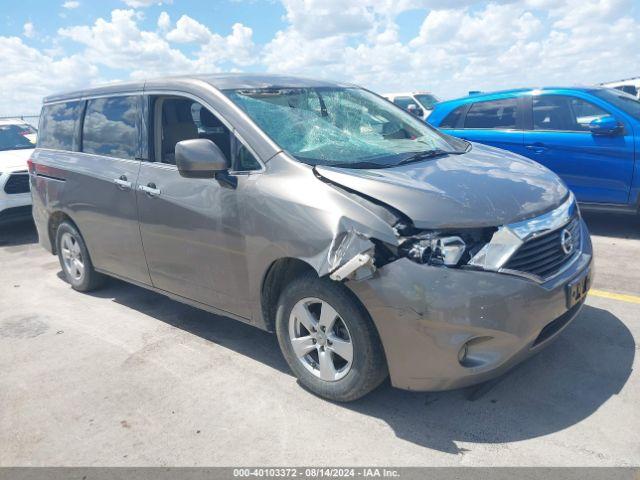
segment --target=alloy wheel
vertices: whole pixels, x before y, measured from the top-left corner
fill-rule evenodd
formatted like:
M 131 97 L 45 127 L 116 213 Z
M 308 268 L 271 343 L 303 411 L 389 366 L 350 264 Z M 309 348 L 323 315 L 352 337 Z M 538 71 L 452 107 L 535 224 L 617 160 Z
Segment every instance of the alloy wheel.
M 80 246 L 76 238 L 68 232 L 66 232 L 62 235 L 60 243 L 63 262 L 65 269 L 68 275 L 77 281 L 81 279 L 84 274 L 85 268 L 84 260 Z
M 329 382 L 337 381 L 345 377 L 351 369 L 354 352 L 351 336 L 345 322 L 331 305 L 325 301 L 317 298 L 308 297 L 300 300 L 294 305 L 289 318 L 289 338 L 295 355 L 304 367 L 316 377 Z

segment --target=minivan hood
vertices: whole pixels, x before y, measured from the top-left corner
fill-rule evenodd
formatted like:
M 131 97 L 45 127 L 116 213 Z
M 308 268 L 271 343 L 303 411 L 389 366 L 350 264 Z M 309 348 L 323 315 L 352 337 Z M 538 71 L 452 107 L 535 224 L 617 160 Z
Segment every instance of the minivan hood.
M 27 162 L 33 152 L 33 149 L 20 149 L 16 150 L 0 151 L 0 173 L 5 172 L 11 172 L 23 170 L 27 170 L 28 167 Z
M 323 166 L 315 166 L 316 172 L 327 180 L 393 207 L 409 217 L 417 228 L 428 229 L 457 228 L 497 226 L 531 218 L 551 210 L 560 205 L 570 193 L 564 183 L 553 172 L 538 164 L 513 153 L 479 144 L 473 144 L 468 153 L 439 157 L 392 168 L 376 169 L 352 169 Z

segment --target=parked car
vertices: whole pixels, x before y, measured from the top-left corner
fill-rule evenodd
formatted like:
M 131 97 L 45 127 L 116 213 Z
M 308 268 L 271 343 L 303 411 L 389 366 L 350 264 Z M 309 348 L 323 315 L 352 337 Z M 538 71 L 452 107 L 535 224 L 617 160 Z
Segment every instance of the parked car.
M 438 98 L 430 92 L 426 91 L 419 91 L 417 92 L 391 93 L 383 94 L 384 97 L 407 111 L 424 120 L 428 117 L 433 109 L 435 104 L 439 102 Z
M 283 355 L 300 382 L 318 395 L 338 401 L 355 400 L 375 388 L 390 374 L 393 386 L 415 390 L 445 390 L 490 379 L 544 348 L 579 312 L 590 284 L 592 256 L 590 237 L 571 193 L 555 174 L 535 163 L 511 153 L 447 136 L 373 93 L 359 87 L 284 76 L 260 75 L 208 75 L 159 79 L 51 96 L 44 100 L 38 145 L 30 164 L 35 220 L 42 246 L 58 256 L 66 280 L 79 292 L 97 288 L 108 274 L 197 307 L 276 332 Z
M 612 88 L 622 91 L 635 97 L 640 100 L 640 77 L 635 77 L 611 82 L 602 83 L 601 86 L 605 87 Z
M 445 102 L 437 105 L 428 122 L 451 135 L 505 149 L 529 158 L 551 169 L 563 179 L 585 207 L 638 213 L 640 186 L 640 101 L 618 90 L 595 87 L 580 88 L 553 88 L 512 90 L 478 95 Z
M 36 129 L 19 119 L 0 120 L 0 223 L 6 223 L 10 221 L 29 218 L 31 214 L 31 197 L 29 187 L 29 181 L 27 169 L 27 161 L 36 145 Z

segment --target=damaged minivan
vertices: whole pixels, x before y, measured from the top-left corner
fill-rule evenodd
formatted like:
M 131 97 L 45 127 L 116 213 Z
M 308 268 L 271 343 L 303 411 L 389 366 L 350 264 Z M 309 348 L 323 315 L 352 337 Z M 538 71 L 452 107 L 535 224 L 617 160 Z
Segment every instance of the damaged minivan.
M 580 312 L 593 276 L 591 241 L 572 194 L 557 176 L 538 164 L 509 152 L 447 136 L 376 94 L 353 85 L 283 76 L 221 74 L 166 78 L 111 86 L 47 97 L 42 110 L 37 147 L 29 163 L 34 216 L 42 246 L 58 256 L 65 279 L 78 291 L 95 290 L 108 275 L 148 288 L 182 302 L 275 332 L 284 357 L 301 384 L 321 397 L 347 402 L 365 395 L 389 377 L 393 386 L 413 390 L 442 390 L 466 386 L 495 377 L 548 345 Z

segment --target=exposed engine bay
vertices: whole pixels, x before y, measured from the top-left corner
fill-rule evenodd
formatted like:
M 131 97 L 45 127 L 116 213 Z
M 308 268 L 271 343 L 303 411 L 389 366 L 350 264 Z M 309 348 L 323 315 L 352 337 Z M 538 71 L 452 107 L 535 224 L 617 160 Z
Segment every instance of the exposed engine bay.
M 372 210 L 390 224 L 397 240 L 395 244 L 366 236 L 354 229 L 338 234 L 329 251 L 330 278 L 337 281 L 350 280 L 363 280 L 371 277 L 377 269 L 402 257 L 417 263 L 446 267 L 459 267 L 467 264 L 491 239 L 497 228 L 481 228 L 450 230 L 431 230 L 417 229 L 408 217 L 394 208 L 370 197 L 337 184 L 315 173 L 319 179 L 329 184 L 354 200 Z M 353 249 L 356 243 L 360 247 L 358 252 Z

